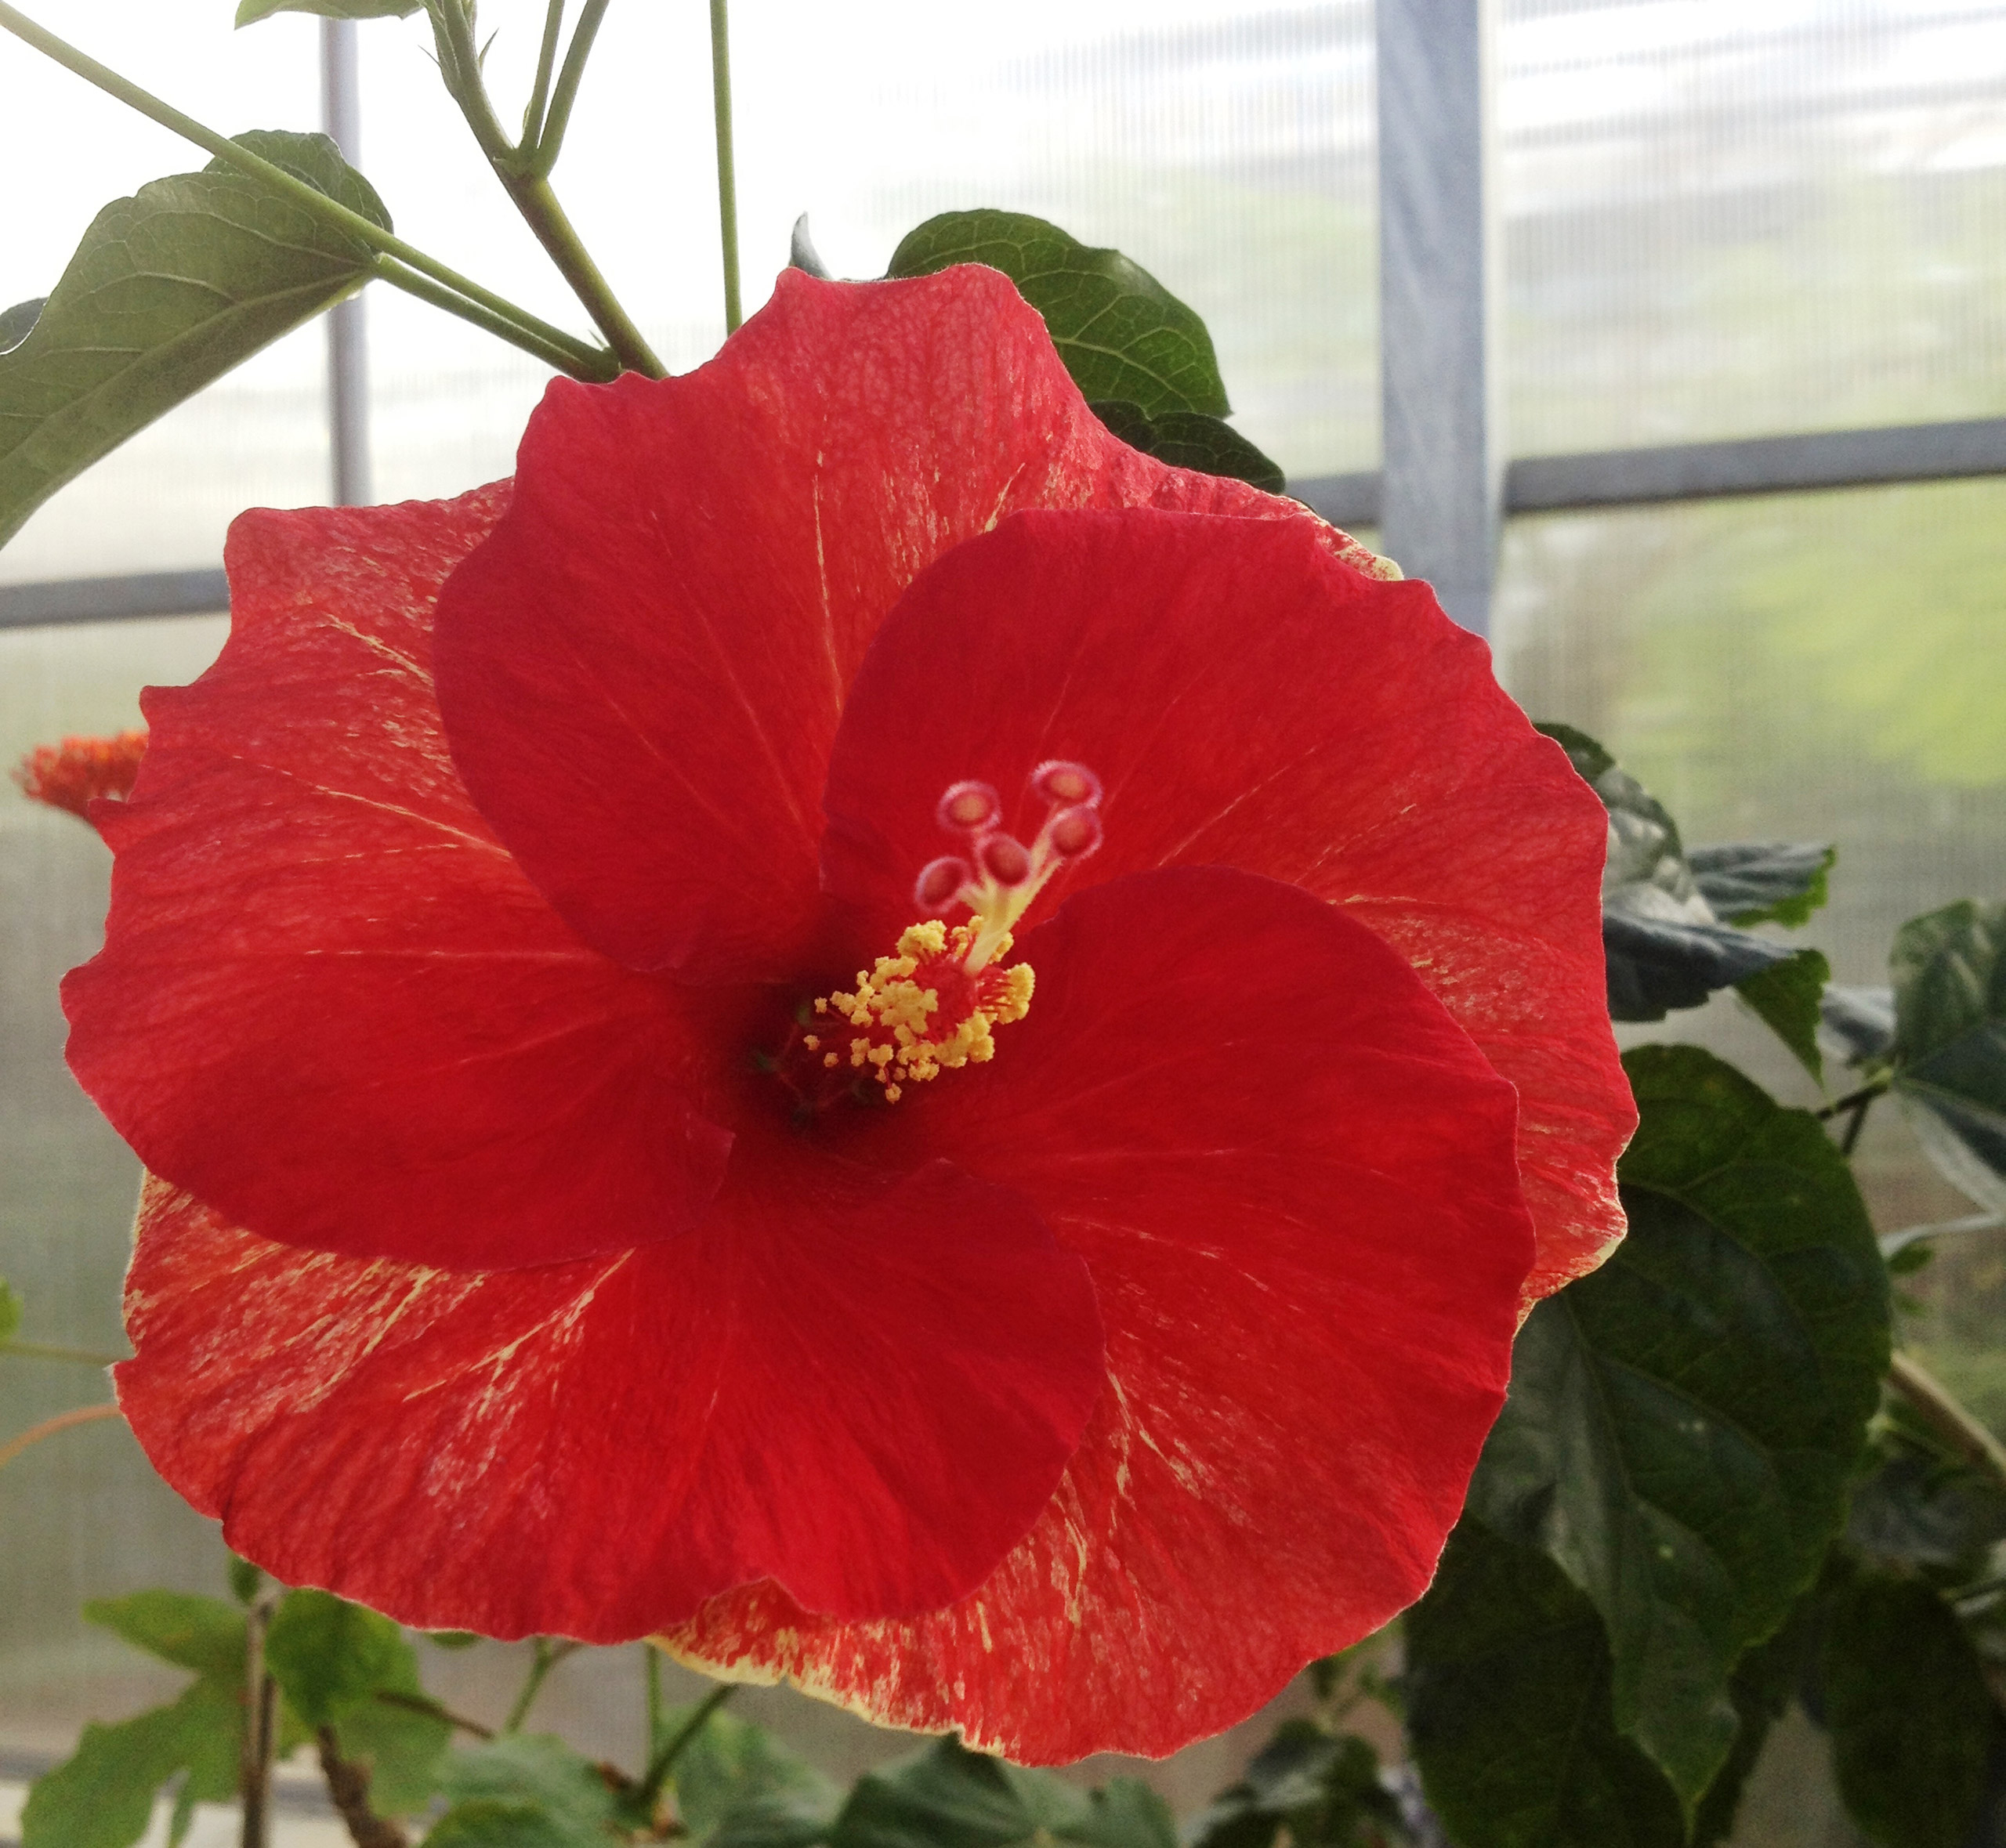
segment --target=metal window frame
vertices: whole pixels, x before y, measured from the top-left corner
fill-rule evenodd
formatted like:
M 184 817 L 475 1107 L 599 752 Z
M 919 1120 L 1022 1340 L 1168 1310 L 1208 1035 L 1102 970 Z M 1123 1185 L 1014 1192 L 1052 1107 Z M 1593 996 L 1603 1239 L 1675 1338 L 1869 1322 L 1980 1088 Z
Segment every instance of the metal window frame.
M 1334 524 L 1371 526 L 1410 576 L 1429 579 L 1452 615 L 1479 633 L 1486 632 L 1502 520 L 1512 515 L 1599 510 L 1715 498 L 2006 476 L 2006 417 L 1828 431 L 1516 458 L 1508 462 L 1495 342 L 1501 247 L 1490 190 L 1494 0 L 1377 0 L 1384 468 L 1297 480 L 1290 491 Z M 228 603 L 223 573 L 208 569 L 0 585 L 0 629 L 223 612 Z M 366 373 L 360 297 L 330 315 L 328 389 L 331 488 L 339 504 L 369 499 Z M 357 158 L 360 99 L 353 21 L 323 20 L 323 86 L 327 127 L 349 160 Z

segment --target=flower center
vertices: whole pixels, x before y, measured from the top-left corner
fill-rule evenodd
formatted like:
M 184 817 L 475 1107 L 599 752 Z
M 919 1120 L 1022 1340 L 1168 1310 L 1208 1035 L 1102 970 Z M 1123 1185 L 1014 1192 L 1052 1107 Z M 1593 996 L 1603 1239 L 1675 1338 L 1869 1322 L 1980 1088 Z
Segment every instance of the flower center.
M 943 793 L 936 812 L 943 829 L 961 841 L 965 851 L 931 861 L 915 882 L 914 903 L 925 917 L 903 931 L 893 953 L 857 975 L 854 988 L 821 996 L 804 1010 L 770 1068 L 806 1112 L 817 1112 L 842 1095 L 897 1102 L 907 1087 L 994 1057 L 994 1029 L 1025 1017 L 1035 982 L 1029 965 L 1005 966 L 1013 927 L 1051 878 L 1099 845 L 1101 782 L 1080 764 L 1056 761 L 1041 765 L 1030 778 L 1030 790 L 1047 810 L 1042 825 L 1029 847 L 1001 828 L 1001 801 L 987 783 L 958 782 Z M 969 907 L 971 920 L 949 927 L 940 915 L 956 905 Z

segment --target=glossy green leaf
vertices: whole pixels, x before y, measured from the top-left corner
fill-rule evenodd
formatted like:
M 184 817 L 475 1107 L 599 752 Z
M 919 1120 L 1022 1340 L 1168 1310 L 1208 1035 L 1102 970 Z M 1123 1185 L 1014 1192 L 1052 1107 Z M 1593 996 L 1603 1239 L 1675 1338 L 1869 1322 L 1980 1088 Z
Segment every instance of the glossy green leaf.
M 617 1796 L 596 1765 L 552 1735 L 513 1734 L 448 1754 L 441 1762 L 437 1787 L 455 1808 L 488 1806 L 479 1814 L 520 1811 L 532 1814 L 558 1832 L 549 1839 L 569 1848 L 574 1843 L 603 1843 L 616 1818 Z M 541 1845 L 544 1838 L 525 1836 L 522 1839 Z M 487 1838 L 468 1835 L 469 1844 Z
M 1898 933 L 1891 957 L 1896 1026 L 1892 1054 L 1896 1065 L 1894 1085 L 1918 1139 L 1940 1172 L 1983 1208 L 2006 1212 L 2006 902 L 1982 904 L 1965 901 L 1909 921 Z
M 604 1848 L 617 1839 L 603 1827 L 594 1825 L 583 1831 L 559 1821 L 534 1803 L 492 1799 L 476 1799 L 454 1806 L 425 1835 L 425 1848 Z
M 1656 1021 L 1671 1010 L 1699 1007 L 1715 991 L 1738 984 L 1789 957 L 1788 949 L 1719 921 L 1687 861 L 1675 823 L 1668 812 L 1591 736 L 1565 724 L 1544 724 L 1537 728 L 1562 745 L 1578 773 L 1595 790 L 1610 816 L 1610 837 L 1602 887 L 1603 928 L 1610 1007 L 1613 1018 L 1627 1022 Z
M 299 13 L 335 19 L 355 20 L 407 16 L 420 9 L 423 0 L 240 0 L 234 23 L 238 29 L 281 13 Z
M 1544 1549 L 1588 1595 L 1609 1629 L 1615 1723 L 1662 1768 L 1688 1806 L 1696 1803 L 1723 1764 L 1736 1731 L 1729 1680 L 1743 1651 L 1773 1631 L 1810 1582 L 1844 1519 L 1846 1488 L 1888 1361 L 1889 1311 L 1885 1271 L 1851 1171 L 1814 1117 L 1783 1108 L 1732 1068 L 1693 1047 L 1653 1047 L 1625 1058 L 1643 1120 L 1619 1168 L 1630 1233 L 1603 1267 L 1535 1308 L 1519 1336 L 1508 1401 L 1486 1447 L 1470 1494 L 1469 1509 L 1501 1535 Z
M 1244 1778 L 1222 1793 L 1189 1824 L 1183 1838 L 1190 1848 L 1270 1848 L 1283 1834 L 1293 1848 L 1381 1848 L 1413 1840 L 1396 1799 L 1382 1781 L 1378 1756 L 1368 1742 L 1356 1735 L 1334 1734 L 1309 1720 L 1284 1720 L 1269 1743 L 1249 1763 Z
M 1173 466 L 1246 482 L 1270 493 L 1283 494 L 1287 483 L 1282 470 L 1258 448 L 1219 418 L 1200 413 L 1169 411 L 1150 419 L 1136 404 L 1121 401 L 1099 401 L 1088 406 L 1111 432 L 1131 447 Z
M 245 1615 L 240 1608 L 219 1599 L 165 1590 L 147 1590 L 119 1598 L 88 1601 L 81 1609 L 87 1621 L 110 1630 L 130 1644 L 173 1664 L 234 1687 L 242 1684 L 247 1644 Z
M 1404 1620 L 1408 1737 L 1428 1799 L 1459 1848 L 1686 1848 L 1686 1832 L 1679 1804 L 1662 1774 L 1612 1723 L 1610 1654 L 1594 1605 L 1548 1558 L 1498 1537 L 1467 1516 L 1452 1535 L 1432 1586 Z
M 86 1724 L 75 1753 L 34 1783 L 21 1816 L 21 1848 L 129 1848 L 144 1834 L 160 1788 L 186 1770 L 201 1798 L 214 1799 L 233 1792 L 242 1709 L 233 1694 L 210 1680 L 197 1680 L 176 1702 L 113 1725 Z
M 1976 1655 L 1955 1616 L 1930 1587 L 1912 1579 L 1864 1576 L 1837 1600 L 1827 1618 L 1820 1665 L 1825 1712 L 1840 1790 L 1856 1824 L 1882 1848 L 1962 1848 L 1985 1796 L 1988 1763 L 2001 1723 Z
M 1801 949 L 1736 983 L 1736 993 L 1777 1034 L 1816 1082 L 1823 1082 L 1822 1056 L 1817 1039 L 1823 994 L 1830 977 L 1830 964 L 1820 950 Z
M 1088 248 L 1056 226 L 1027 215 L 987 209 L 942 214 L 907 234 L 893 255 L 889 272 L 892 277 L 917 277 L 961 263 L 980 263 L 1003 272 L 1043 316 L 1062 359 L 1085 398 L 1132 403 L 1152 419 L 1171 410 L 1224 417 L 1230 412 L 1211 338 L 1199 316 L 1134 262 L 1113 250 Z
M 411 1648 L 393 1621 L 320 1589 L 301 1589 L 288 1593 L 273 1615 L 264 1644 L 268 1669 L 302 1720 L 311 1728 L 328 1723 L 370 1698 L 378 1687 L 415 1688 L 417 1681 Z
M 766 1730 L 726 1712 L 717 1711 L 682 1750 L 673 1770 L 676 1810 L 684 1828 L 693 1841 L 735 1844 L 737 1848 L 787 1848 L 820 1840 L 828 1832 L 840 1808 L 842 1794 L 827 1778 L 781 1745 Z M 675 1734 L 695 1709 L 687 1709 L 664 1716 L 664 1737 Z
M 0 356 L 0 544 L 13 536 L 37 506 L 103 455 L 274 339 L 350 294 L 368 278 L 371 252 L 346 232 L 328 227 L 262 183 L 214 162 L 201 172 L 156 181 L 99 213 L 25 340 Z M 381 225 L 389 222 L 380 200 L 324 136 L 259 132 L 238 141 Z
M 1012 1848 L 1012 1845 L 1048 1840 L 1093 1844 L 1095 1848 L 1175 1848 L 1176 1832 L 1167 1808 L 1146 1788 L 1121 1780 L 1105 1790 L 1089 1792 L 1047 1773 L 1026 1770 L 967 1750 L 950 1734 L 911 1759 L 866 1776 L 855 1785 L 828 1838 L 832 1848 Z
M 18 1293 L 3 1279 L 0 1279 L 0 1345 L 13 1340 L 19 1333 L 23 1314 L 23 1302 Z
M 1828 876 L 1836 859 L 1836 848 L 1827 844 L 1751 841 L 1698 848 L 1689 850 L 1687 860 L 1700 891 L 1717 916 L 1740 928 L 1769 921 L 1791 928 L 1800 927 L 1828 901 Z

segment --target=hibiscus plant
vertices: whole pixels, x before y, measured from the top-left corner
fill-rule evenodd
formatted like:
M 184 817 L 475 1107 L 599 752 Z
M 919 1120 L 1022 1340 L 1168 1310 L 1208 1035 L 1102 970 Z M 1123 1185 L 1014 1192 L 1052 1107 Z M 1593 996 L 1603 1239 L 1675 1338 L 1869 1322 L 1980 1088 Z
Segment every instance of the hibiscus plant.
M 104 949 L 65 982 L 72 1071 L 145 1164 L 114 1398 L 23 1435 L 121 1416 L 165 1481 L 223 1526 L 228 1596 L 153 1590 L 87 1606 L 88 1618 L 194 1677 L 172 1703 L 86 1732 L 27 1803 L 27 1848 L 127 1848 L 165 1796 L 179 1843 L 201 1802 L 239 1801 L 247 1845 L 268 1840 L 274 1761 L 306 1752 L 362 1848 L 544 1848 L 684 1838 L 730 1848 L 1454 1843 L 1463 1848 L 1695 1847 L 1724 1839 L 1764 1739 L 1792 1700 L 1827 1731 L 1846 1807 L 1887 1848 L 1955 1848 L 2005 1828 L 2006 1450 L 1890 1338 L 1891 1278 L 2006 1209 L 2006 904 L 1961 903 L 1903 927 L 1885 990 L 1833 988 L 1823 956 L 1784 939 L 1825 901 L 1830 847 L 1765 842 L 1687 849 L 1670 814 L 1583 732 L 1528 722 L 1425 586 L 1286 497 L 1281 472 L 1237 431 L 1203 322 L 1136 264 L 1023 215 L 971 209 L 919 226 L 878 281 L 828 278 L 802 230 L 769 303 L 739 327 L 721 0 L 713 4 L 730 338 L 708 364 L 670 378 L 581 244 L 551 185 L 605 0 L 551 1 L 520 136 L 488 95 L 472 0 L 245 0 L 238 14 L 425 15 L 446 89 L 599 336 L 548 324 L 396 237 L 379 193 L 320 136 L 213 133 L 0 4 L 0 24 L 214 157 L 104 209 L 50 295 L 0 316 L 0 539 L 64 481 L 277 335 L 378 280 L 469 320 L 554 369 L 511 478 L 437 503 L 244 513 L 229 537 L 230 639 L 193 686 L 147 692 L 145 731 L 49 746 L 21 767 L 27 794 L 86 819 L 116 856 Z M 844 1791 L 725 1705 L 734 1683 L 782 1680 L 932 1741 Z M 646 1665 L 644 1761 L 596 1765 L 527 1723 L 559 1662 L 637 1646 Z M 1088 1786 L 1049 1770 L 1104 1751 L 1159 1757 L 1244 1720 L 1296 1683 L 1294 1711 L 1211 1806 L 1181 1821 L 1138 1778 Z M 1890 1094 L 1977 1214 L 1876 1237 L 1848 1162 L 1869 1110 Z M 1791 1109 L 1707 1051 L 1613 1036 L 1733 989 L 1831 1099 Z M 530 1638 L 528 1680 L 505 1716 L 458 1713 L 424 1685 L 429 1651 Z M 667 1704 L 664 1654 L 717 1678 L 694 1706 Z M 1389 1767 L 1350 1720 L 1363 1701 L 1403 1749 Z

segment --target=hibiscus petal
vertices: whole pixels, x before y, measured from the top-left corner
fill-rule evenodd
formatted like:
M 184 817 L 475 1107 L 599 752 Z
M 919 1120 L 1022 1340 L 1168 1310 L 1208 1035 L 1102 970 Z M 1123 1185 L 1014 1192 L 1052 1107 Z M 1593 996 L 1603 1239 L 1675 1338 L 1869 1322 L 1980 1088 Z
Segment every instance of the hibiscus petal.
M 1045 1517 L 975 1597 L 917 1620 L 855 1626 L 810 1618 L 771 1586 L 719 1599 L 666 1640 L 706 1668 L 758 1680 L 784 1674 L 882 1721 L 932 1730 L 958 1725 L 971 1745 L 1028 1763 L 1064 1762 L 1100 1749 L 1161 1755 L 1244 1718 L 1309 1660 L 1373 1631 L 1425 1589 L 1502 1394 L 1532 1236 L 1515 1181 L 1512 1092 L 1397 955 L 1367 928 L 1292 887 L 1221 868 L 1141 874 L 1080 892 L 1021 946 L 1037 981 L 1029 1018 L 1001 1031 L 992 1065 L 945 1076 L 884 1123 L 875 1153 L 949 1148 L 976 1174 L 1008 1175 L 1090 1268 L 1106 1325 L 1110 1391 Z
M 1425 584 L 1376 582 L 1342 566 L 1298 525 L 1139 510 L 1114 513 L 1026 513 L 954 551 L 917 581 L 886 623 L 856 682 L 830 768 L 824 876 L 833 895 L 859 909 L 857 945 L 884 942 L 911 917 L 914 875 L 944 848 L 933 807 L 947 783 L 976 778 L 1015 796 L 1041 759 L 1077 759 L 1103 779 L 1105 845 L 1040 902 L 1042 913 L 1083 881 L 1150 867 L 1218 863 L 1266 873 L 1339 903 L 1398 948 L 1519 1094 L 1521 1173 L 1540 1242 L 1527 1304 L 1595 1266 L 1623 1229 L 1613 1166 L 1636 1120 L 1607 1019 L 1599 897 L 1607 821 L 1592 793 L 1495 684 L 1485 646 L 1444 617 Z M 1012 819 L 1027 840 L 1043 812 L 1024 798 Z
M 117 855 L 105 949 L 65 982 L 72 1070 L 147 1166 L 268 1237 L 329 1251 L 483 1268 L 549 1263 L 657 1239 L 690 1222 L 722 1177 L 730 1137 L 696 1108 L 701 1043 L 673 989 L 588 950 L 538 895 L 472 806 L 449 761 L 428 670 L 429 613 L 440 580 L 490 527 L 502 494 L 491 490 L 454 502 L 372 510 L 247 514 L 231 531 L 232 635 L 217 664 L 190 688 L 148 692 L 151 736 L 132 800 L 99 816 Z
M 300 1252 L 234 1228 L 182 1192 L 149 1181 L 126 1302 L 137 1357 L 117 1369 L 119 1400 L 154 1465 L 200 1510 L 221 1517 L 230 1545 L 288 1583 L 326 1586 L 418 1626 L 621 1641 L 679 1619 L 726 1587 L 769 1577 L 811 1608 L 860 1617 L 918 1611 L 965 1594 L 1023 1538 L 1050 1495 L 1103 1385 L 1103 1340 L 1091 1282 L 1021 1196 L 936 1163 L 891 1184 L 780 1150 L 729 1183 L 698 1231 L 628 1253 L 537 1270 L 464 1274 Z
M 968 266 L 923 279 L 860 286 L 784 272 L 773 298 L 708 364 L 678 379 L 552 385 L 522 441 L 514 499 L 492 537 L 454 577 L 440 605 L 440 686 L 455 758 L 481 809 L 541 888 L 588 942 L 625 963 L 704 981 L 782 979 L 796 972 L 816 907 L 820 794 L 845 691 L 874 631 L 915 573 L 1017 507 L 1167 503 L 1290 519 L 1361 567 L 1380 562 L 1292 503 L 1234 483 L 1167 468 L 1117 442 L 1084 407 L 1037 314 L 996 272 Z

